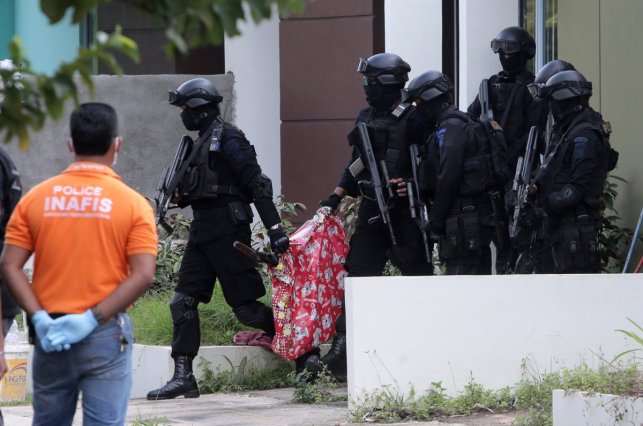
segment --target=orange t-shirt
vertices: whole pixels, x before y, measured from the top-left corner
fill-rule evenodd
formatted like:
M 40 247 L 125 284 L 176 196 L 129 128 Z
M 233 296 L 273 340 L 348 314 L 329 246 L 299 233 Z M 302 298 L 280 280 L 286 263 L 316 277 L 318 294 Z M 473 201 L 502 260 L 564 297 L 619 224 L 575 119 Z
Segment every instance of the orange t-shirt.
M 157 236 L 153 210 L 145 198 L 122 182 L 111 168 L 94 162 L 74 162 L 64 172 L 37 185 L 20 200 L 8 223 L 4 242 L 34 252 L 33 290 L 43 309 L 53 313 L 81 313 L 94 306 L 109 295 L 128 275 L 128 255 L 144 253 L 157 255 Z

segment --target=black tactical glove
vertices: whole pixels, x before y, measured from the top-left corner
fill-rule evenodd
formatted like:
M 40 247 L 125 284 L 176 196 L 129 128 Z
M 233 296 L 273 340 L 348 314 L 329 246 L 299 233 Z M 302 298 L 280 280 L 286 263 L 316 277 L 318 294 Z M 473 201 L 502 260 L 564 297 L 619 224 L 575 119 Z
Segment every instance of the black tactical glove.
M 333 213 L 334 212 L 335 212 L 342 200 L 341 196 L 333 192 L 327 199 L 323 200 L 319 203 L 320 207 L 329 207 Z
M 276 225 L 276 226 L 268 230 L 268 236 L 270 240 L 271 248 L 274 253 L 279 255 L 287 251 L 289 247 L 289 239 L 280 225 Z
M 535 230 L 539 228 L 542 223 L 544 213 L 542 209 L 534 207 L 530 205 L 527 205 L 523 214 L 522 220 L 524 221 L 524 225 L 527 229 L 531 230 Z

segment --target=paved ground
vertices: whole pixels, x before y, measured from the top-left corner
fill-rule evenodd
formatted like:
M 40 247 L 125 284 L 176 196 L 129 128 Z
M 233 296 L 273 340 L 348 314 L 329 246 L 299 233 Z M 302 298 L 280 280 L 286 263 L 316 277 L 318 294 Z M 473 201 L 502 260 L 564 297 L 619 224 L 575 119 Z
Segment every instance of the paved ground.
M 347 402 L 324 405 L 295 404 L 291 403 L 293 388 L 233 394 L 224 394 L 204 395 L 196 399 L 180 399 L 161 401 L 149 401 L 141 399 L 131 400 L 128 412 L 128 425 L 149 426 L 179 425 L 184 426 L 216 426 L 220 425 L 233 426 L 282 425 L 350 425 Z M 474 417 L 462 417 L 431 422 L 416 422 L 411 424 L 463 426 L 492 426 L 511 425 L 516 414 L 487 414 Z M 2 407 L 6 426 L 31 426 L 32 411 L 30 406 Z M 78 410 L 73 426 L 82 426 L 82 412 Z M 341 388 L 335 391 L 339 394 L 346 394 L 346 388 Z

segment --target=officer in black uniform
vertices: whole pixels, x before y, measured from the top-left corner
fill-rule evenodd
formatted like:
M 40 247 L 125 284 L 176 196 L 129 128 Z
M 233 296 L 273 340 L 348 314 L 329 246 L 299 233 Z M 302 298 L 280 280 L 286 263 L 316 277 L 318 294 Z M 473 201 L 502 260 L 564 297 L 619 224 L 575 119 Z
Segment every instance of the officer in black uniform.
M 553 75 L 539 91 L 539 96 L 548 102 L 554 121 L 551 139 L 548 143 L 544 161 L 534 181 L 532 192 L 535 196 L 537 203 L 545 212 L 545 249 L 540 256 L 538 272 L 547 273 L 600 273 L 600 260 L 598 250 L 598 238 L 604 206 L 603 199 L 603 190 L 608 171 L 616 166 L 618 155 L 610 146 L 609 139 L 611 128 L 601 115 L 589 106 L 589 100 L 592 94 L 592 84 L 577 70 L 567 70 Z
M 546 119 L 546 113 L 539 102 L 534 101 L 527 88 L 527 84 L 532 83 L 535 77 L 527 68 L 527 61 L 535 56 L 536 45 L 532 36 L 525 30 L 519 27 L 509 27 L 502 30 L 491 42 L 492 51 L 498 54 L 502 69 L 498 74 L 492 76 L 488 79 L 490 104 L 494 118 L 503 129 L 508 148 L 509 170 L 515 170 L 519 155 L 524 155 L 525 148 L 531 126 L 537 126 L 544 130 Z M 513 271 L 517 255 L 512 248 L 507 231 L 501 240 L 494 238 L 494 244 L 497 248 L 496 273 L 503 274 Z M 468 114 L 474 119 L 478 119 L 481 112 L 481 106 L 477 96 L 468 109 Z M 506 189 L 510 189 L 511 182 Z M 540 146 L 539 153 L 543 150 Z M 507 223 L 506 218 L 502 222 Z
M 359 61 L 357 72 L 361 72 L 368 106 L 359 113 L 356 124 L 364 122 L 368 125 L 371 142 L 378 162 L 385 161 L 394 196 L 387 200 L 390 210 L 390 218 L 396 242 L 394 246 L 387 226 L 382 221 L 379 209 L 368 183 L 371 178 L 365 165 L 366 161 L 358 142 L 354 139 L 355 129 L 349 135 L 349 141 L 353 147 L 352 157 L 340 178 L 337 186 L 327 199 L 320 202 L 320 206 L 336 209 L 345 195 L 353 196 L 363 195 L 359 208 L 356 227 L 350 241 L 350 248 L 345 267 L 350 276 L 381 276 L 388 259 L 398 267 L 403 275 L 433 275 L 433 266 L 427 258 L 421 232 L 411 215 L 406 190 L 406 182 L 413 177 L 409 149 L 410 145 L 418 142 L 418 129 L 414 121 L 413 107 L 408 104 L 400 104 L 401 94 L 411 68 L 401 57 L 391 53 L 381 53 Z M 336 335 L 328 353 L 322 358 L 311 356 L 306 363 L 307 370 L 319 372 L 325 365 L 338 381 L 346 381 L 346 334 L 345 315 L 343 311 L 336 323 Z
M 428 141 L 428 166 L 424 170 L 422 186 L 426 188 L 432 200 L 431 213 L 431 233 L 439 242 L 439 256 L 446 264 L 446 275 L 491 274 L 491 257 L 490 244 L 494 230 L 491 218 L 492 213 L 488 193 L 492 170 L 489 165 L 488 143 L 473 136 L 467 127 L 474 124 L 470 117 L 457 109 L 453 102 L 453 86 L 448 77 L 438 71 L 430 70 L 415 78 L 405 91 L 405 99 L 415 103 L 418 112 L 433 130 Z
M 542 253 L 542 251 L 548 249 L 543 243 L 545 238 L 540 212 L 535 206 L 531 205 L 524 209 L 523 217 L 519 218 L 520 228 L 526 231 L 525 236 L 528 238 L 518 238 L 512 241 L 514 248 L 518 254 L 515 269 L 515 273 L 540 273 L 539 269 L 539 264 L 536 260 Z M 532 83 L 528 84 L 528 89 L 534 100 L 542 104 L 543 111 L 547 111 L 547 119 L 546 126 L 544 130 L 544 141 L 550 140 L 553 123 L 553 118 L 549 111 L 549 105 L 546 99 L 540 99 L 540 94 L 549 79 L 556 74 L 562 71 L 575 70 L 573 64 L 563 60 L 556 59 L 549 62 L 540 69 Z M 532 172 L 533 176 L 539 165 L 535 162 L 534 164 L 535 168 Z M 534 200 L 527 200 L 531 202 Z
M 211 82 L 203 78 L 195 78 L 184 83 L 176 90 L 170 91 L 170 104 L 180 108 L 182 122 L 188 131 L 198 131 L 199 137 L 191 149 L 197 151 L 179 185 L 175 200 L 180 207 L 191 205 L 194 218 L 180 269 L 178 282 L 170 307 L 174 326 L 171 356 L 174 360 L 175 370 L 172 379 L 164 386 L 148 393 L 147 399 L 168 399 L 183 395 L 187 398 L 199 397 L 199 391 L 192 370 L 192 363 L 200 347 L 200 326 L 197 308 L 199 303 L 208 303 L 211 299 L 216 279 L 220 282 L 225 300 L 242 324 L 263 330 L 271 338 L 275 333 L 272 309 L 256 300 L 265 294 L 264 284 L 252 260 L 234 249 L 233 242 L 237 240 L 247 245 L 251 242 L 251 224 L 253 215 L 249 202 L 254 204 L 268 233 L 272 250 L 279 255 L 289 248 L 289 240 L 282 228 L 280 218 L 274 204 L 271 180 L 263 173 L 257 161 L 255 150 L 246 138 L 243 132 L 220 118 L 220 104 L 222 97 Z M 215 137 L 221 129 L 220 139 Z

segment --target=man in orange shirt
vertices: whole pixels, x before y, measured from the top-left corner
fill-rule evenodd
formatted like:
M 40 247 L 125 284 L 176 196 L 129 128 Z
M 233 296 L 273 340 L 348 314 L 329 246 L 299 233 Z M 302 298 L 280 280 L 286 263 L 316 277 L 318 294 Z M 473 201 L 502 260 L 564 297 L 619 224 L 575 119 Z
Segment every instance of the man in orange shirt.
M 113 107 L 100 103 L 86 103 L 72 113 L 70 121 L 71 141 L 69 146 L 76 159 L 64 172 L 36 186 L 20 200 L 8 224 L 0 267 L 5 282 L 19 304 L 31 318 L 36 337 L 33 361 L 33 391 L 34 425 L 71 425 L 80 391 L 83 397 L 84 424 L 124 425 L 131 384 L 131 323 L 125 311 L 154 281 L 157 246 L 156 228 L 152 209 L 145 198 L 124 184 L 111 168 L 115 162 L 122 140 L 117 134 L 117 118 Z M 33 280 L 31 286 L 23 270 L 24 264 L 33 253 L 35 257 Z

